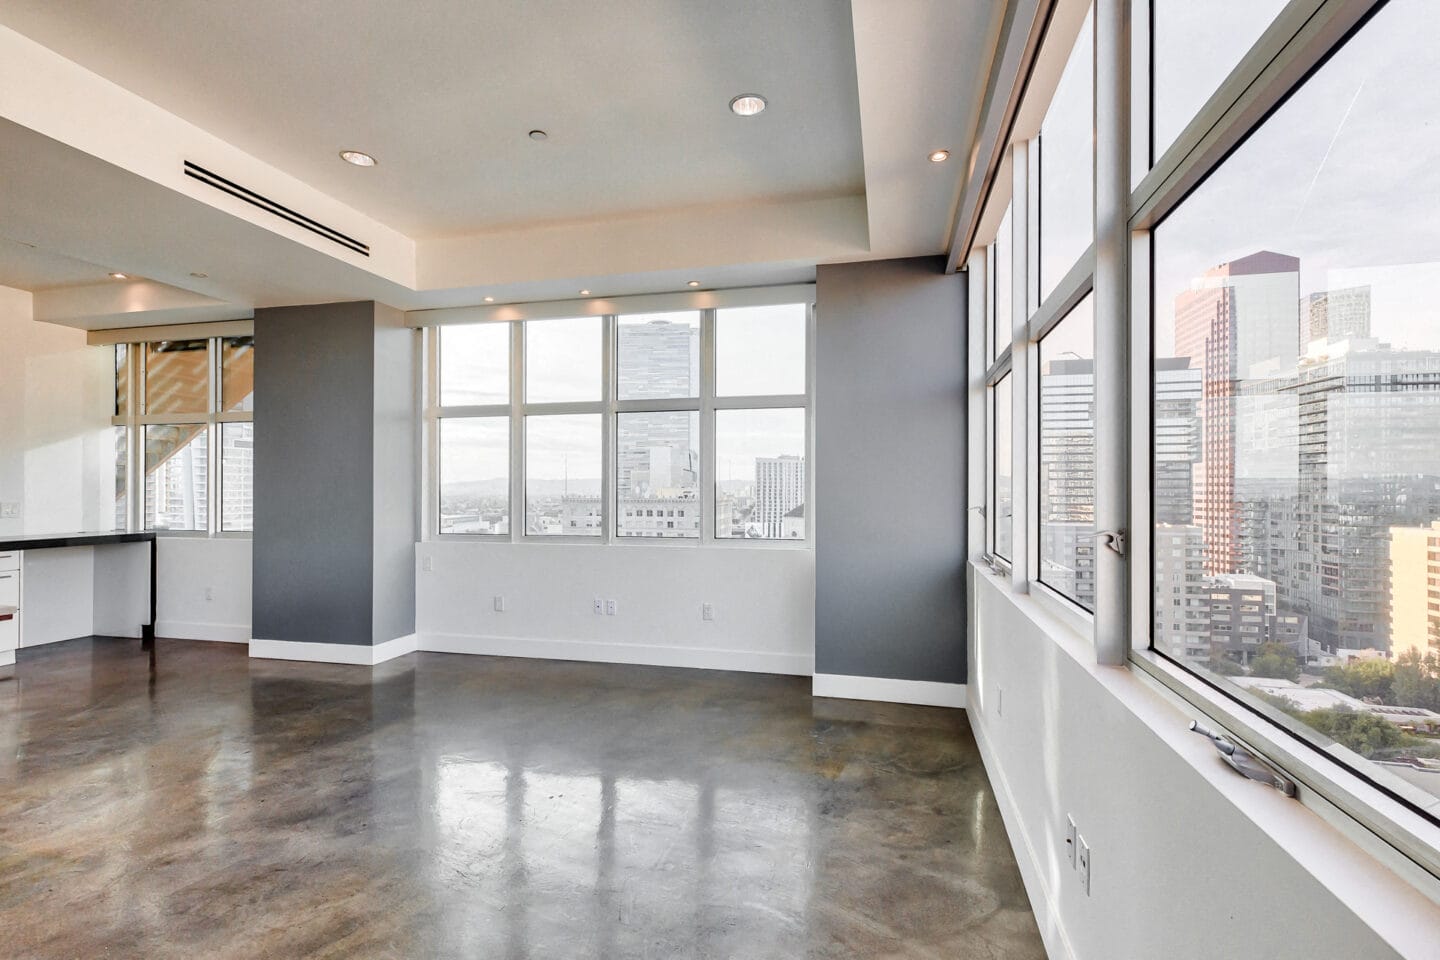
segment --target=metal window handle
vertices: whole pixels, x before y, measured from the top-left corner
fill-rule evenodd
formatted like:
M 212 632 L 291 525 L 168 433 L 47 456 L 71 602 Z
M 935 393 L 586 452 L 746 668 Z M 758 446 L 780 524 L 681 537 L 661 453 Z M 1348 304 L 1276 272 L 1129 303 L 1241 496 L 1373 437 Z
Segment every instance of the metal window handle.
M 1116 530 L 1112 531 L 1098 531 L 1093 535 L 1099 542 L 1122 557 L 1126 556 L 1126 535 L 1124 530 Z
M 1247 778 L 1271 785 L 1286 796 L 1292 798 L 1296 796 L 1296 786 L 1293 781 L 1279 773 L 1244 748 L 1229 741 L 1195 721 L 1191 721 L 1188 729 L 1209 739 L 1227 764 Z

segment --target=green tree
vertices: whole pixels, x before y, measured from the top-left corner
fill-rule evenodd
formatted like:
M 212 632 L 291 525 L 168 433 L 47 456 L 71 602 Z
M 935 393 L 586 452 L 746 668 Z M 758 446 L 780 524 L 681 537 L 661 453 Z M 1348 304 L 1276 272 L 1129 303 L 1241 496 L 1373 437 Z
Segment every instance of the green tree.
M 1403 731 L 1383 718 L 1371 713 L 1340 708 L 1307 711 L 1302 718 L 1310 727 L 1365 757 L 1372 757 L 1382 752 L 1402 747 L 1408 740 Z
M 1395 662 L 1392 689 L 1393 700 L 1397 705 L 1440 711 L 1440 664 L 1434 654 L 1423 656 L 1417 651 L 1409 650 L 1399 656 Z
M 1282 679 L 1293 681 L 1297 679 L 1300 673 L 1298 660 L 1291 650 L 1282 643 L 1267 643 L 1262 645 L 1259 652 L 1252 660 L 1250 666 L 1251 676 Z
M 1326 668 L 1325 680 L 1328 685 L 1356 698 L 1376 698 L 1383 702 L 1390 702 L 1394 675 L 1394 664 L 1385 658 L 1353 659 L 1344 664 Z

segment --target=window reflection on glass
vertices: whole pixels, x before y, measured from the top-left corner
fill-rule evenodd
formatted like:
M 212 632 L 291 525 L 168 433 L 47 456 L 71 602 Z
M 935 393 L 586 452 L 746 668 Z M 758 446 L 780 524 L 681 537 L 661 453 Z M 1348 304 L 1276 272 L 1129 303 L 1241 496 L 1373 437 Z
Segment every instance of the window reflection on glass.
M 697 538 L 700 534 L 699 477 L 699 413 L 695 411 L 621 413 L 617 417 L 617 535 L 622 537 Z
M 510 351 L 511 323 L 479 323 L 439 327 L 440 376 L 440 402 L 442 406 L 477 405 L 501 405 L 510 403 Z
M 807 309 L 804 304 L 780 305 L 716 310 L 715 331 L 716 396 L 798 395 L 806 392 L 806 343 Z
M 1093 610 L 1095 598 L 1095 417 L 1093 297 L 1089 294 L 1039 342 L 1039 505 L 1040 511 L 1039 580 L 1088 610 Z
M 1426 0 L 1391 0 L 1155 229 L 1153 401 L 1154 415 L 1153 648 L 1215 681 L 1419 807 L 1440 796 L 1440 618 L 1432 608 L 1440 589 L 1440 235 L 1440 125 L 1416 120 L 1440 116 L 1440 67 L 1434 57 L 1435 13 Z
M 200 531 L 207 530 L 208 502 L 208 431 L 203 423 L 145 426 L 145 529 Z
M 250 422 L 234 422 L 221 424 L 221 530 L 227 532 L 248 532 L 254 529 L 254 424 Z
M 526 536 L 600 536 L 603 532 L 601 429 L 600 414 L 533 416 L 527 417 L 525 427 L 525 458 Z
M 222 411 L 253 411 L 254 387 L 254 337 L 247 336 L 221 338 L 222 386 Z
M 805 451 L 805 411 L 801 409 L 767 409 L 759 410 L 722 410 L 715 413 L 716 501 L 716 537 L 803 541 L 805 537 L 806 466 Z
M 1202 4 L 1189 0 L 1150 0 L 1152 44 L 1152 164 L 1163 154 L 1283 8 L 1289 0 L 1206 0 Z M 1142 44 L 1146 38 L 1142 36 L 1135 39 Z
M 685 312 L 622 316 L 618 318 L 617 331 L 618 340 L 617 395 L 620 400 L 689 398 L 700 396 L 700 322 L 698 310 Z
M 209 379 L 208 340 L 194 340 L 154 342 L 146 344 L 145 394 L 147 414 L 204 414 L 209 412 Z
M 1094 240 L 1094 163 L 1093 8 L 1086 16 L 1042 124 L 1039 147 L 1040 152 L 1039 269 L 1041 303 L 1047 298 Z
M 1013 471 L 1012 464 L 1012 377 L 1007 373 L 992 388 L 993 420 L 992 453 L 993 474 L 992 536 L 993 552 L 999 557 L 1008 561 L 1012 558 Z
M 481 418 L 443 418 L 439 424 L 439 443 L 440 533 L 500 535 L 510 533 L 509 500 L 510 471 L 509 467 L 510 421 L 507 416 Z
M 532 403 L 598 401 L 602 399 L 602 343 L 603 317 L 585 317 L 528 321 L 524 325 L 525 341 L 526 401 Z

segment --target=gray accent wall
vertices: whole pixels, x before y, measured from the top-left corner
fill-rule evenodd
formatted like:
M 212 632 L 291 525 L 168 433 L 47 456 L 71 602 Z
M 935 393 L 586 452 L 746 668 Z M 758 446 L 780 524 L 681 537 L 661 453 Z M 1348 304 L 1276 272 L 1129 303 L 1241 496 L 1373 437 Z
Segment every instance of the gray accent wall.
M 966 500 L 965 276 L 944 274 L 942 257 L 926 257 L 817 267 L 815 423 L 816 673 L 955 683 L 967 680 L 965 586 Z
M 258 639 L 370 645 L 414 632 L 415 456 L 417 333 L 403 328 L 397 311 L 371 302 L 353 302 L 256 310 L 255 515 L 253 538 L 252 635 Z

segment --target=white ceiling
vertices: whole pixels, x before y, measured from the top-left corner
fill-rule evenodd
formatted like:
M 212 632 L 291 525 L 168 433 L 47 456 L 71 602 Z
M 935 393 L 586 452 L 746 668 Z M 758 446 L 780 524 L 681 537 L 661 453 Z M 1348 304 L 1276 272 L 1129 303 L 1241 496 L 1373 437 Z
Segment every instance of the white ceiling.
M 186 0 L 5 0 L 0 6 L 0 232 L 0 284 L 37 291 L 37 317 L 90 328 L 174 321 L 192 303 L 207 316 L 239 315 L 256 306 L 374 298 L 405 309 L 573 297 L 581 286 L 609 296 L 680 289 L 692 278 L 707 288 L 808 280 L 816 263 L 944 253 L 998 19 L 997 0 L 563 0 L 529 4 L 492 0 L 307 0 L 254 0 L 241 4 Z M 192 159 L 372 244 L 372 257 L 361 257 L 182 176 L 180 160 Z M 731 116 L 727 100 L 740 92 L 763 92 L 771 106 L 756 119 Z M 156 281 L 115 293 L 100 278 L 114 269 Z M 376 169 L 354 168 L 335 156 L 340 148 L 362 148 L 380 158 Z M 950 164 L 930 164 L 924 156 L 939 146 L 953 151 Z M 541 144 L 525 135 L 538 126 L 551 136 Z
M 850 4 L 833 0 L 631 0 L 625 3 L 565 0 L 526 4 L 505 0 L 354 0 L 344 3 L 283 0 L 156 2 L 149 0 L 6 0 L 0 21 L 102 76 L 414 238 L 449 236 L 523 222 L 584 219 L 680 206 L 861 193 L 864 189 Z M 766 95 L 771 106 L 757 118 L 741 119 L 727 111 L 731 96 L 751 91 Z M 381 161 L 374 169 L 356 169 L 337 158 L 345 148 L 365 150 Z M 543 144 L 527 139 L 533 127 L 550 134 Z

